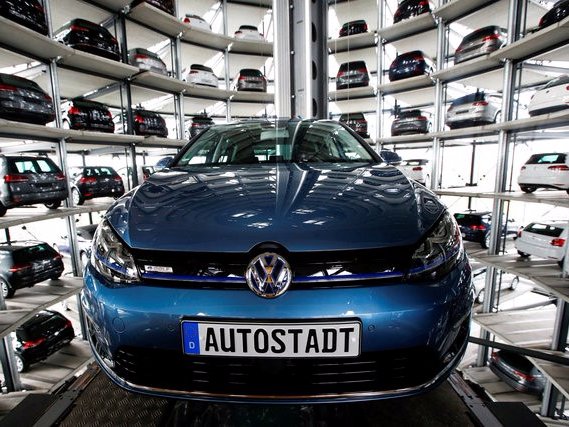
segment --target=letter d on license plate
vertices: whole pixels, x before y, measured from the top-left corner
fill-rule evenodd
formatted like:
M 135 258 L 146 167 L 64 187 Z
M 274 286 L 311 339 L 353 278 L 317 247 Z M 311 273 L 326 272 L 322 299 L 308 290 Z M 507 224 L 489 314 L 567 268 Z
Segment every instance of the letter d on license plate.
M 299 358 L 320 357 L 357 357 L 360 353 L 361 331 L 361 325 L 358 321 L 334 322 L 291 323 L 254 323 L 208 322 L 182 321 L 182 337 L 184 353 L 190 355 L 199 355 L 245 357 L 249 356 L 270 358 L 275 357 Z

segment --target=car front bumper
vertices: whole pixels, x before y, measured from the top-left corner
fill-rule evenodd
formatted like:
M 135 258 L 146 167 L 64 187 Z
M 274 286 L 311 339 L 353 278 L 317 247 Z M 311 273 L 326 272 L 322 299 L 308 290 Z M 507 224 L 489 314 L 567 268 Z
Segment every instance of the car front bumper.
M 85 286 L 81 296 L 91 346 L 98 362 L 114 382 L 130 391 L 170 397 L 219 401 L 274 403 L 345 401 L 360 401 L 412 395 L 431 389 L 446 378 L 459 361 L 466 347 L 473 298 L 468 262 L 464 259 L 446 276 L 436 283 L 367 283 L 363 285 L 289 290 L 277 299 L 262 299 L 247 289 L 188 288 L 178 282 L 174 286 L 138 285 L 110 288 L 90 266 L 85 271 Z M 197 321 L 233 321 L 246 325 L 260 321 L 284 323 L 351 320 L 361 323 L 360 355 L 353 358 L 284 358 L 191 356 L 183 354 L 181 322 L 187 319 Z

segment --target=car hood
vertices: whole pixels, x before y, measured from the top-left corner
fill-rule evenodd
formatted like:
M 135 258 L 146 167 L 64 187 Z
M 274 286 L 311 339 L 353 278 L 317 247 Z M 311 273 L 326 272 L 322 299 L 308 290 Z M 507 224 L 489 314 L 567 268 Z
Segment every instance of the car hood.
M 269 242 L 278 243 L 290 251 L 343 250 L 380 248 L 414 245 L 432 227 L 445 208 L 432 193 L 420 185 L 410 181 L 394 167 L 375 165 L 340 167 L 287 163 L 274 165 L 232 166 L 164 170 L 153 175 L 143 184 L 115 203 L 106 214 L 107 219 L 128 246 L 133 248 L 176 251 L 247 252 L 259 244 Z

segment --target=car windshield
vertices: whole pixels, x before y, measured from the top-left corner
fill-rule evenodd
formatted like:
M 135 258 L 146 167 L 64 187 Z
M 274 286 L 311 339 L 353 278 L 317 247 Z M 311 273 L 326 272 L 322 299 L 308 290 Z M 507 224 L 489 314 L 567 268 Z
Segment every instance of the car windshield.
M 59 171 L 56 165 L 49 159 L 22 158 L 20 159 L 14 160 L 13 165 L 16 169 L 18 173 L 26 174 L 27 173 L 54 173 Z
M 309 162 L 330 163 L 363 162 L 368 163 L 377 161 L 369 150 L 341 124 L 331 121 L 318 121 L 314 122 L 302 121 L 278 122 L 253 122 L 216 126 L 208 129 L 193 143 L 186 150 L 172 167 L 182 167 L 190 165 L 220 165 L 286 162 Z

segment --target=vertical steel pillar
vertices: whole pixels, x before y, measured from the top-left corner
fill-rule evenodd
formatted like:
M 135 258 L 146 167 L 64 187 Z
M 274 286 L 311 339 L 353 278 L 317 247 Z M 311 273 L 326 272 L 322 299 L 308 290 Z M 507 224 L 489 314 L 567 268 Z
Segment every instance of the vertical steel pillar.
M 432 145 L 432 157 L 431 180 L 429 185 L 431 189 L 438 189 L 440 180 L 439 176 L 442 169 L 442 152 L 441 148 L 442 140 L 438 137 L 434 137 Z M 439 132 L 443 130 L 444 126 L 444 111 L 443 107 L 444 99 L 444 88 L 443 83 L 440 79 L 436 79 L 435 84 L 435 93 L 434 128 L 435 132 Z M 437 71 L 443 69 L 446 54 L 445 43 L 445 38 L 446 30 L 444 21 L 439 16 L 436 19 L 437 28 L 436 67 Z
M 298 115 L 304 118 L 328 118 L 328 76 L 327 63 L 328 59 L 327 48 L 327 26 L 328 2 L 322 1 L 300 0 L 293 0 L 293 24 L 291 28 L 293 36 L 293 49 L 294 53 L 293 60 L 295 91 L 295 100 L 294 109 Z
M 494 188 L 497 193 L 505 191 L 507 183 L 507 179 L 509 155 L 509 132 L 502 129 L 499 133 L 495 184 Z M 513 108 L 513 95 L 515 76 L 515 67 L 512 60 L 507 59 L 504 64 L 503 75 L 502 108 L 501 122 L 510 120 Z M 496 198 L 493 203 L 492 222 L 489 250 L 489 254 L 497 254 L 500 247 L 501 233 L 502 235 L 504 201 Z M 496 277 L 496 268 L 488 267 L 486 273 L 484 295 L 483 312 L 487 313 L 491 311 L 494 305 Z M 508 44 L 514 41 L 517 33 L 519 20 L 517 13 L 519 4 L 518 0 L 510 0 L 508 15 Z M 480 346 L 477 358 L 477 366 L 484 366 L 488 357 L 488 347 Z M 481 329 L 480 338 L 490 340 L 490 333 Z
M 381 149 L 381 145 L 379 142 L 383 134 L 383 129 L 384 119 L 383 110 L 385 104 L 383 94 L 378 89 L 376 96 L 376 121 L 375 146 L 375 150 L 379 153 Z M 380 87 L 384 83 L 385 79 L 383 71 L 385 59 L 384 44 L 384 40 L 379 34 L 376 41 L 377 53 L 377 87 Z M 378 29 L 383 28 L 385 21 L 385 1 L 381 0 L 377 0 L 378 17 L 377 24 Z
M 291 17 L 292 5 L 289 1 L 277 0 L 273 0 L 274 38 L 274 64 L 275 86 L 275 111 L 277 117 L 292 117 L 293 108 L 292 107 L 293 102 L 292 93 L 291 42 Z
M 174 95 L 175 109 L 177 116 L 177 139 L 184 139 L 185 133 L 185 123 L 184 100 L 184 96 L 183 91 Z M 181 80 L 182 76 L 182 66 L 181 59 L 182 55 L 181 50 L 181 40 L 179 36 L 172 40 L 173 46 L 174 68 L 174 75 L 176 79 Z
M 230 89 L 230 80 L 232 76 L 230 75 L 229 60 L 229 48 L 224 49 L 224 58 L 225 78 L 225 82 L 226 90 L 229 91 Z M 226 37 L 228 34 L 228 23 L 227 4 L 227 0 L 222 0 L 223 26 L 223 33 Z M 226 121 L 230 122 L 232 117 L 231 110 L 231 96 L 226 102 Z

